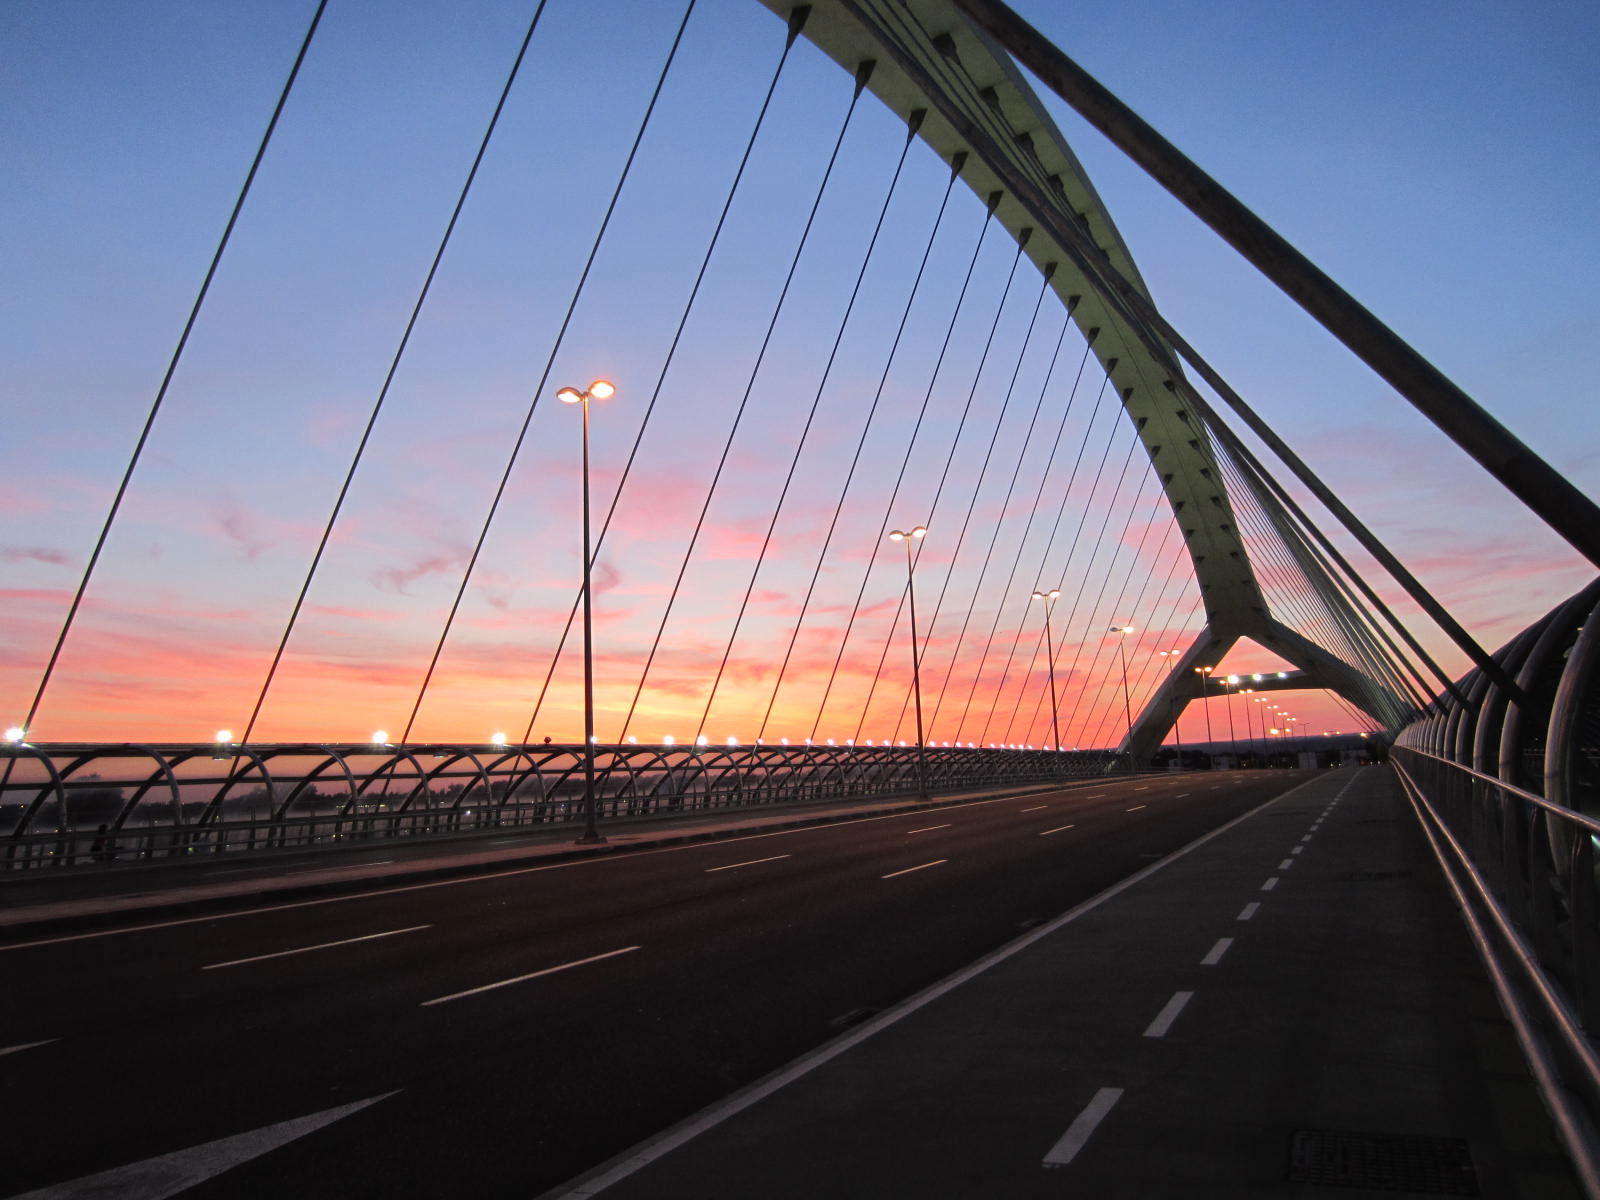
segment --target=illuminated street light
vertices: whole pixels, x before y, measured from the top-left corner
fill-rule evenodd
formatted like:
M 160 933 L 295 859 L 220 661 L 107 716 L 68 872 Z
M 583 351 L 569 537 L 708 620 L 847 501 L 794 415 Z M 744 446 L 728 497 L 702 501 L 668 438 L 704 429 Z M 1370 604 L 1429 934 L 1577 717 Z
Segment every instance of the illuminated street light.
M 1209 714 L 1209 705 L 1208 682 L 1215 667 L 1195 667 L 1193 672 L 1202 676 L 1202 706 L 1205 717 L 1207 738 L 1207 752 L 1208 770 L 1210 766 L 1211 753 L 1210 748 L 1213 740 L 1212 729 Z
M 387 745 L 389 742 L 389 736 L 386 730 L 377 730 L 372 734 L 371 739 L 372 743 L 376 745 Z
M 1044 600 L 1045 643 L 1051 699 L 1052 725 L 1053 741 L 1055 745 L 1054 762 L 1058 779 L 1062 773 L 1060 750 L 1057 691 L 1054 670 L 1054 646 L 1051 625 L 1051 612 L 1054 602 L 1060 595 L 1059 589 L 1053 589 L 1048 592 L 1036 590 L 1032 592 L 1032 600 Z
M 910 633 L 917 732 L 918 795 L 921 800 L 929 800 L 926 765 L 922 706 L 920 690 L 920 658 L 917 639 L 912 543 L 925 537 L 928 531 L 925 527 L 918 525 L 908 531 L 894 530 L 889 533 L 890 540 L 905 543 L 907 559 L 909 611 L 910 615 Z
M 592 382 L 586 392 L 567 387 L 558 390 L 557 398 L 565 403 L 582 405 L 582 517 L 584 670 L 585 752 L 584 833 L 578 840 L 578 844 L 591 844 L 605 841 L 596 830 L 594 783 L 595 753 L 593 681 L 589 451 L 589 418 L 590 400 L 607 400 L 615 394 L 615 387 L 603 378 Z
M 505 747 L 508 741 L 507 736 L 503 731 L 496 731 L 491 736 L 490 740 L 491 744 L 497 747 Z

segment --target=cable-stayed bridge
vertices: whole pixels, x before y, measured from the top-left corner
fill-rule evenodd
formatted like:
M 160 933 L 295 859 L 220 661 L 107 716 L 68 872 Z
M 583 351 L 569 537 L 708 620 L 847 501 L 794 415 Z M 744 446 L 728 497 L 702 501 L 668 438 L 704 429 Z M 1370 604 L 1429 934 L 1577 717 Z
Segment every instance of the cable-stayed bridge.
M 150 60 L 111 70 L 93 113 L 53 98 L 85 154 L 135 182 L 65 199 L 19 276 L 35 322 L 96 321 L 93 345 L 16 371 L 25 398 L 6 449 L 17 495 L 66 462 L 73 482 L 32 513 L 29 546 L 8 546 L 0 814 L 7 877 L 25 884 L 53 867 L 285 861 L 290 853 L 529 827 L 598 842 L 614 824 L 771 804 L 935 800 L 1108 779 L 1120 805 L 1155 787 L 1202 820 L 1185 778 L 1203 769 L 1240 804 L 1271 785 L 1239 768 L 1321 766 L 1388 755 L 1464 906 L 1495 926 L 1539 1001 L 1549 1047 L 1523 1039 L 1581 1177 L 1597 1174 L 1580 1111 L 1551 1081 L 1600 1095 L 1600 1067 L 1582 1029 L 1600 1013 L 1595 931 L 1596 585 L 1515 612 L 1511 640 L 1488 648 L 1363 520 L 1366 497 L 1330 489 L 1294 428 L 1266 420 L 1166 315 L 1054 113 L 1081 116 L 1194 213 L 1442 433 L 1567 546 L 1585 578 L 1600 559 L 1596 505 L 1047 40 L 992 0 L 488 4 L 446 23 L 334 2 L 222 22 L 163 12 L 135 40 Z M 640 949 L 629 945 L 421 1002 L 433 1006 Z M 93 261 L 89 297 L 34 287 Z M 946 864 L 935 858 L 882 872 L 883 882 Z M 203 969 L 279 958 L 269 949 Z
M 9 673 L 11 847 L 53 858 L 71 831 L 185 825 L 208 830 L 304 815 L 312 838 L 396 807 L 431 828 L 440 794 L 450 821 L 565 817 L 584 755 L 582 664 L 594 661 L 595 765 L 601 801 L 629 811 L 693 792 L 744 800 L 1053 776 L 1148 764 L 1163 743 L 1217 746 L 1225 719 L 1230 760 L 1299 731 L 1272 693 L 1317 689 L 1331 701 L 1311 727 L 1398 732 L 1455 685 L 1304 506 L 1384 567 L 1480 670 L 1489 656 L 1160 315 L 1112 218 L 1011 54 L 967 14 L 943 6 L 779 5 L 763 61 L 739 63 L 749 90 L 707 118 L 692 97 L 729 12 L 655 9 L 611 49 L 630 76 L 600 107 L 549 81 L 548 64 L 588 36 L 558 9 L 513 26 L 501 75 L 451 104 L 452 130 L 416 150 L 437 160 L 423 195 L 399 201 L 412 263 L 358 283 L 289 250 L 317 193 L 334 217 L 315 245 L 350 244 L 357 208 L 378 202 L 359 173 L 292 160 L 347 130 L 306 98 L 358 35 L 319 11 L 286 49 L 274 102 L 202 268 L 138 433 L 70 591 L 53 553 L 39 556 L 57 587 L 19 592 Z M 1526 452 L 1410 352 L 1327 314 L 1349 300 L 1276 246 L 1278 280 L 1381 368 L 1493 470 Z M 594 407 L 591 595 L 577 533 L 577 423 L 553 393 L 604 374 L 619 391 Z M 1581 532 L 1586 502 L 1551 470 L 1503 473 L 1533 507 Z M 349 350 L 330 379 L 269 366 L 321 320 Z M 469 297 L 464 288 L 507 285 L 484 260 L 493 236 L 536 247 L 520 295 Z M 214 536 L 198 546 L 155 514 L 191 503 L 200 475 L 221 495 Z M 903 571 L 888 532 L 926 525 Z M 221 433 L 221 409 L 242 411 L 254 445 Z M 1222 210 L 1203 214 L 1233 240 L 1258 234 Z M 587 594 L 599 627 L 586 656 L 578 617 Z M 1223 661 L 1239 644 L 1261 655 L 1242 676 Z M 1199 172 L 1169 155 L 1151 169 L 1195 181 Z M 382 605 L 347 604 L 363 574 Z M 542 167 L 520 175 L 508 164 L 531 151 Z M 692 127 L 698 161 L 674 159 Z

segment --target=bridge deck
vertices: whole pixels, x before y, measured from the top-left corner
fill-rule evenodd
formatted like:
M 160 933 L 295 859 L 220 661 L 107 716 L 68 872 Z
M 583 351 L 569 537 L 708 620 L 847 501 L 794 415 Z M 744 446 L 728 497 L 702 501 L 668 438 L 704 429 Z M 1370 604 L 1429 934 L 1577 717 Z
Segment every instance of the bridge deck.
M 1376 769 L 1320 775 L 1123 888 L 1115 888 L 1034 933 L 1026 944 L 867 1022 L 849 1035 L 548 1197 L 813 1197 L 826 1195 L 1239 1197 L 1324 1194 L 1314 1185 L 1343 1183 L 1345 1196 L 1415 1192 L 1552 1197 L 1576 1194 L 1510 1034 L 1390 773 Z M 1476 1190 L 1458 1173 L 1462 1148 L 1469 1154 Z

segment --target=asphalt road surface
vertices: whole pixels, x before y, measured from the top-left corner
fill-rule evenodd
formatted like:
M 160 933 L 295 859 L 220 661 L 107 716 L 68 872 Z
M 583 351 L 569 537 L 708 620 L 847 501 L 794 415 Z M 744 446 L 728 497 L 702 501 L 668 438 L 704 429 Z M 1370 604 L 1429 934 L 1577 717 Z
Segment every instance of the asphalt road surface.
M 532 1197 L 673 1123 L 1297 783 L 1306 773 L 1279 771 L 1150 777 L 780 832 L 572 861 L 198 917 L 144 919 L 99 932 L 0 943 L 0 1198 L 48 1188 L 50 1197 L 128 1193 L 206 1197 Z

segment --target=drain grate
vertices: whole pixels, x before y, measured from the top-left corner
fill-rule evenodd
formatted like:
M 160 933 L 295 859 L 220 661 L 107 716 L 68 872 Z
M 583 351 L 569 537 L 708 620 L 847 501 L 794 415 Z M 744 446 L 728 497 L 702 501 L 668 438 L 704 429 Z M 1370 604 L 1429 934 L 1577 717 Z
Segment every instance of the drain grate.
M 1327 1186 L 1434 1195 L 1476 1196 L 1480 1194 L 1467 1141 L 1455 1138 L 1375 1134 L 1333 1130 L 1296 1130 L 1291 1135 L 1288 1176 L 1290 1182 Z

